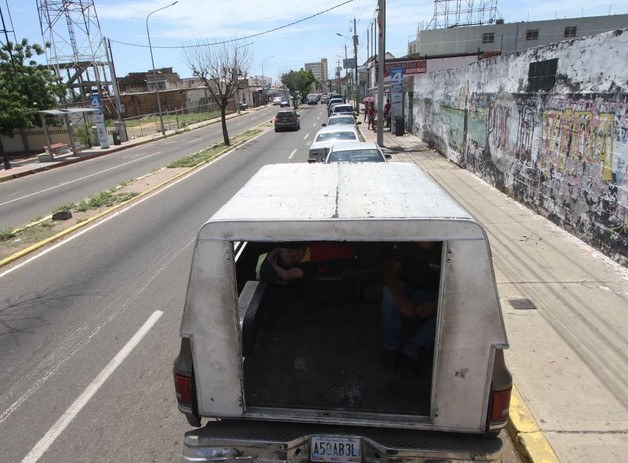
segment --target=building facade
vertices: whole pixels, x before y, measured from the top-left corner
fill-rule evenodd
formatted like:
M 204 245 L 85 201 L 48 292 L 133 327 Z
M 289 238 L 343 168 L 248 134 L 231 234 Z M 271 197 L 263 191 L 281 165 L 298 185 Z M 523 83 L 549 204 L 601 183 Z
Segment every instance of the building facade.
M 589 36 L 605 32 L 628 27 L 628 14 L 603 16 L 548 20 L 541 21 L 506 23 L 502 20 L 497 20 L 494 25 L 466 26 L 417 31 L 417 39 L 408 44 L 408 55 L 431 56 L 465 55 L 474 53 L 499 52 L 503 54 L 512 53 L 547 44 Z
M 328 62 L 326 58 L 322 58 L 320 62 L 308 63 L 303 64 L 306 71 L 310 70 L 322 88 L 326 87 L 328 79 Z

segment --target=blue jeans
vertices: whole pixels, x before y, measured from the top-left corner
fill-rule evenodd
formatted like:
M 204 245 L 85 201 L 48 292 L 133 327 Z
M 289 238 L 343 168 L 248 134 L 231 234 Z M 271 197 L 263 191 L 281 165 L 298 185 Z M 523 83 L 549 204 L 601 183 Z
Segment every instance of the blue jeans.
M 414 359 L 418 360 L 433 348 L 435 340 L 436 326 L 436 314 L 420 319 L 412 319 L 402 318 L 399 311 L 399 306 L 388 288 L 384 286 L 382 302 L 382 314 L 384 337 L 383 343 L 385 351 L 401 351 L 406 355 Z M 439 292 L 413 289 L 401 282 L 400 284 L 405 294 L 415 306 L 424 303 L 437 300 Z M 404 324 L 410 325 L 411 329 L 404 342 L 402 338 Z

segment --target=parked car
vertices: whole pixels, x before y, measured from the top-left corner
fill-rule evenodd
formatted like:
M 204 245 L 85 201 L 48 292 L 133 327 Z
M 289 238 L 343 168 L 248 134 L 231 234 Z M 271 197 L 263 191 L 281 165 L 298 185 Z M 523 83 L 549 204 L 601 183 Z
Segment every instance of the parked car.
M 273 105 L 279 105 L 281 103 L 282 99 L 283 98 L 278 96 L 273 98 Z
M 244 110 L 248 109 L 248 104 L 244 102 L 240 102 L 239 104 L 240 110 Z
M 275 132 L 285 129 L 300 130 L 300 117 L 298 113 L 294 110 L 280 110 L 276 115 L 274 122 L 274 128 Z
M 311 93 L 307 95 L 307 104 L 309 105 L 313 105 L 318 104 L 319 99 L 319 95 L 315 93 Z
M 336 125 L 329 127 L 325 127 L 319 130 L 315 136 L 313 141 L 309 149 L 308 162 L 317 162 L 324 161 L 331 146 L 338 143 L 346 142 L 365 141 L 356 126 L 342 125 Z
M 320 103 L 323 104 L 327 104 L 329 100 L 329 96 L 327 94 L 323 94 L 322 96 L 321 94 Z
M 343 98 L 337 98 L 330 98 L 327 103 L 328 113 L 329 111 L 333 105 L 338 104 L 344 104 L 345 102 Z
M 338 114 L 350 114 L 355 116 L 356 115 L 354 106 L 353 105 L 344 103 L 346 104 L 338 104 L 334 105 L 331 109 L 331 114 L 329 115 Z
M 279 102 L 280 107 L 289 107 L 290 105 L 290 100 L 287 98 L 283 98 L 282 100 L 281 98 L 280 104 Z
M 333 115 L 328 118 L 327 122 L 322 124 L 323 127 L 337 125 L 353 125 L 353 126 L 361 124 L 361 122 L 356 120 L 354 116 L 347 114 L 340 114 L 336 115 Z
M 344 143 L 332 145 L 324 163 L 343 162 L 385 162 L 392 157 L 391 156 L 383 153 L 380 147 L 375 142 L 344 142 Z

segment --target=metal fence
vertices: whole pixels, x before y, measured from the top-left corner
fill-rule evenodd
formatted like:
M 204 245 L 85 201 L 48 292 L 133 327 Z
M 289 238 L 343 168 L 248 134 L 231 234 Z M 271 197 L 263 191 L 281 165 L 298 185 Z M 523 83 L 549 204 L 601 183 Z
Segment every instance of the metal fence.
M 220 110 L 217 104 L 212 102 L 207 104 L 184 107 L 166 111 L 162 111 L 162 117 L 165 131 L 181 129 L 193 124 L 220 117 Z M 154 134 L 161 132 L 161 124 L 159 113 L 154 113 L 136 117 L 122 119 L 126 128 L 128 140 Z M 227 109 L 227 114 L 235 112 L 235 103 L 230 103 Z

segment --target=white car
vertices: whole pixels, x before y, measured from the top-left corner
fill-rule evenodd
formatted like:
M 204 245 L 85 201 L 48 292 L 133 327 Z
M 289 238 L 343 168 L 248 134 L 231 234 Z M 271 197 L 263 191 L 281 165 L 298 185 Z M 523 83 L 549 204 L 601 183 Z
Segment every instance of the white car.
M 333 115 L 329 117 L 327 122 L 322 124 L 323 127 L 337 125 L 354 125 L 361 124 L 361 122 L 356 120 L 354 116 L 349 114 L 340 114 L 338 115 Z
M 274 97 L 273 99 L 273 103 L 271 104 L 275 105 L 279 105 L 281 102 L 283 98 L 278 96 L 279 97 Z
M 319 162 L 324 161 L 330 149 L 334 145 L 341 144 L 347 142 L 363 142 L 364 140 L 356 126 L 346 125 L 336 125 L 329 127 L 324 127 L 317 132 L 309 149 L 308 162 Z
M 380 147 L 375 142 L 343 142 L 345 143 L 334 144 L 331 148 L 325 160 L 325 163 L 346 162 L 385 162 L 392 157 L 391 156 L 383 153 Z

